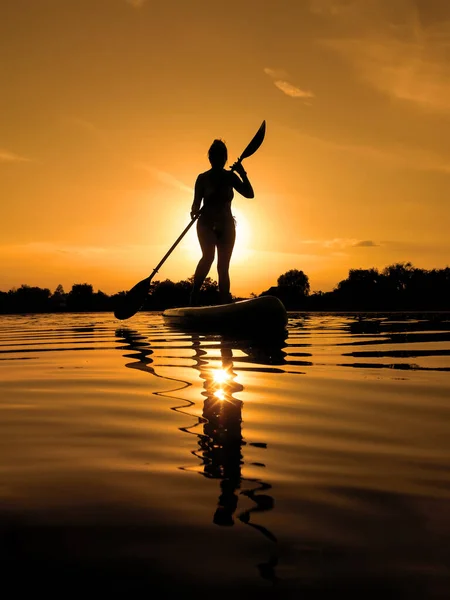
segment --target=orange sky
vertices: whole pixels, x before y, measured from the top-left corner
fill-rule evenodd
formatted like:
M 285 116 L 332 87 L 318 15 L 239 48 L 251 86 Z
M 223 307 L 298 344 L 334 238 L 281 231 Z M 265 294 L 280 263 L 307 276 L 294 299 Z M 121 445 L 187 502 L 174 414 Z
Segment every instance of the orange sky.
M 311 290 L 329 290 L 353 268 L 380 267 L 408 259 L 421 268 L 446 267 L 450 261 L 450 3 L 440 0 L 232 0 L 225 3 L 199 0 L 13 0 L 0 6 L 0 187 L 3 213 L 0 222 L 0 290 L 26 283 L 54 288 L 61 282 L 68 292 L 74 282 L 88 282 L 108 293 L 126 289 L 150 273 L 187 224 L 196 174 L 208 168 L 206 153 L 214 137 L 224 138 L 233 162 L 266 118 L 267 137 L 261 149 L 244 163 L 257 196 L 250 200 L 236 195 L 233 205 L 238 222 L 238 243 L 231 267 L 232 292 L 243 296 L 269 288 L 289 268 L 303 269 L 310 279 Z M 193 229 L 164 265 L 158 278 L 183 279 L 193 274 L 200 253 Z

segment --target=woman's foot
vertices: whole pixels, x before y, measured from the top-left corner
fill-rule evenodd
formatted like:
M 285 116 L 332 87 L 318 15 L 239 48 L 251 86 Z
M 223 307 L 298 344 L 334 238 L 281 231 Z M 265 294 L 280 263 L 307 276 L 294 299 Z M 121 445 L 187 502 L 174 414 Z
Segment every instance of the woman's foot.
M 232 297 L 231 293 L 226 293 L 228 294 L 221 294 L 220 299 L 221 304 L 227 304 L 232 303 Z

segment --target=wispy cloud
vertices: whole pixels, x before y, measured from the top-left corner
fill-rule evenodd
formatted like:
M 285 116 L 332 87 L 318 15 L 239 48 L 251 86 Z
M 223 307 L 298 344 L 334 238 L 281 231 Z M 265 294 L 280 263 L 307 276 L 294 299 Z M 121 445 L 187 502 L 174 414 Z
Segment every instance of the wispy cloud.
M 169 173 L 147 164 L 143 163 L 138 163 L 134 165 L 136 168 L 145 170 L 149 173 L 155 178 L 161 182 L 167 185 L 175 188 L 182 191 L 192 194 L 193 188 L 188 186 Z
M 305 242 L 314 248 L 316 254 L 326 256 L 340 258 L 349 257 L 353 254 L 351 249 L 362 248 L 371 248 L 380 246 L 380 245 L 371 240 L 360 240 L 352 238 L 334 238 L 327 240 L 310 240 Z
M 286 79 L 290 76 L 288 74 L 285 70 L 279 69 L 265 68 L 264 71 L 267 75 L 273 79 L 277 80 L 281 80 Z
M 313 98 L 314 94 L 311 91 L 303 90 L 293 85 L 286 81 L 282 80 L 275 80 L 274 83 L 275 86 L 287 95 L 294 98 Z
M 21 244 L 0 244 L 0 257 L 9 256 L 31 256 L 35 259 L 36 257 L 46 259 L 53 257 L 65 260 L 83 260 L 94 261 L 94 260 L 110 262 L 112 255 L 115 261 L 119 260 L 121 257 L 136 254 L 141 254 L 147 257 L 149 248 L 160 247 L 148 245 L 140 244 L 124 244 L 104 245 L 74 244 L 55 241 L 41 241 L 39 242 L 28 242 Z
M 376 243 L 372 240 L 363 240 L 354 244 L 354 247 L 377 247 L 381 245 Z
M 113 251 L 116 248 L 107 248 L 99 246 L 87 246 L 53 243 L 55 242 L 31 242 L 27 243 L 14 245 L 4 245 L 0 246 L 0 253 L 29 254 L 34 256 L 39 255 L 44 255 L 59 254 L 91 258 L 95 256 L 106 255 Z
M 335 238 L 330 240 L 326 240 L 322 243 L 323 247 L 330 249 L 334 249 L 341 250 L 351 247 L 355 247 L 359 240 L 352 239 L 340 238 Z
M 317 249 L 324 249 L 336 251 L 359 247 L 377 247 L 381 245 L 372 240 L 360 240 L 353 238 L 334 238 L 327 240 L 303 240 L 300 244 L 314 247 Z
M 0 162 L 15 163 L 26 162 L 30 162 L 31 160 L 32 159 L 17 154 L 4 149 L 0 149 Z
M 440 52 L 427 42 L 418 43 L 406 42 L 384 37 L 383 38 L 328 41 L 328 45 L 353 64 L 360 78 L 381 92 L 397 99 L 414 103 L 424 108 L 446 112 L 450 111 L 450 68 L 447 62 L 443 61 L 436 54 Z M 446 44 L 450 44 L 450 34 Z
M 450 159 L 445 156 L 431 150 L 403 145 L 397 145 L 377 147 L 368 145 L 352 144 L 341 144 L 334 144 L 337 149 L 353 153 L 363 158 L 375 160 L 388 166 L 393 166 L 399 168 L 412 169 L 420 171 L 436 172 L 441 173 L 450 174 Z
M 418 171 L 442 173 L 450 175 L 450 158 L 444 152 L 422 147 L 397 143 L 389 144 L 385 143 L 377 145 L 370 143 L 365 144 L 339 141 L 306 134 L 302 132 L 296 132 L 297 136 L 307 145 L 352 154 L 356 158 L 371 162 L 376 162 L 381 165 L 391 168 L 409 169 Z
M 450 8 L 434 15 L 433 10 L 419 10 L 418 3 L 411 0 L 373 0 L 366 2 L 331 0 L 312 0 L 311 11 L 324 16 L 334 15 L 334 37 L 322 40 L 323 44 L 342 56 L 353 68 L 359 79 L 382 93 L 399 100 L 416 104 L 419 108 L 450 113 L 450 64 L 448 60 L 448 49 L 450 45 Z
M 279 89 L 285 94 L 293 98 L 297 98 L 310 99 L 315 97 L 314 93 L 308 90 L 304 90 L 294 85 L 288 81 L 289 75 L 284 71 L 279 69 L 265 68 L 264 71 L 273 81 L 274 85 Z

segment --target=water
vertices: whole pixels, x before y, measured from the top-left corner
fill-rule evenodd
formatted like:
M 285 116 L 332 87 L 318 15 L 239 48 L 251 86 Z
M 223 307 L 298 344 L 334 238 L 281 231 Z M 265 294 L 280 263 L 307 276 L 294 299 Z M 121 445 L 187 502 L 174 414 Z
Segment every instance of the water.
M 124 323 L 102 313 L 0 317 L 0 533 L 3 585 L 12 584 L 16 592 L 40 590 L 66 598 L 67 592 L 144 593 L 160 598 L 197 594 L 219 598 L 316 598 L 345 593 L 347 597 L 450 598 L 450 530 L 450 315 L 379 316 L 290 314 L 288 338 L 277 346 L 169 330 L 159 313 L 142 313 Z

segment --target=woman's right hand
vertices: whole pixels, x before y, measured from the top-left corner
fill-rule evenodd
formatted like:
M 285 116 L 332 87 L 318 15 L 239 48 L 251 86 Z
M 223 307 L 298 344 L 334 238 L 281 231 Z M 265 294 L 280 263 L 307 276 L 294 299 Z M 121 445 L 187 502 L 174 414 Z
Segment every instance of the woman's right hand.
M 237 160 L 231 167 L 231 171 L 236 171 L 241 177 L 245 177 L 247 174 L 241 162 L 242 161 Z

